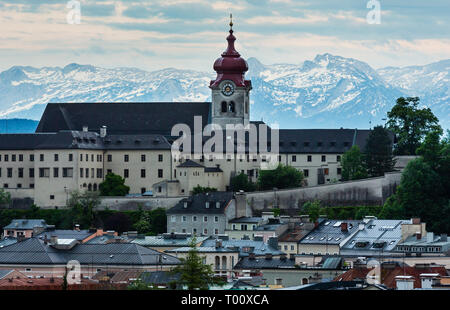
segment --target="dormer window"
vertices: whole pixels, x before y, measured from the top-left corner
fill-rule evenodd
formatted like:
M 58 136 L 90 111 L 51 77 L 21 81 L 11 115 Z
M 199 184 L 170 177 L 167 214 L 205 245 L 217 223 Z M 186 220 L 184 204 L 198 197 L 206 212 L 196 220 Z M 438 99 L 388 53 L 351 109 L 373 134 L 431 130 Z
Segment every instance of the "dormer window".
M 220 202 L 216 202 L 216 208 L 218 208 L 219 210 L 220 206 Z
M 183 207 L 186 209 L 188 205 L 187 202 L 184 202 Z
M 208 201 L 207 203 L 206 201 L 205 206 L 208 210 L 209 209 L 209 205 L 210 206 Z

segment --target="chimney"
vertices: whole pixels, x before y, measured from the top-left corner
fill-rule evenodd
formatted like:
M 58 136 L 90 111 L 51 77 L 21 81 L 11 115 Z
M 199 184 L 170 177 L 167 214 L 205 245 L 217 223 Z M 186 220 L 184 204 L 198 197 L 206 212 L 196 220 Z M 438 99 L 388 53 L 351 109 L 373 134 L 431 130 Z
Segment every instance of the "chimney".
M 396 285 L 396 289 L 399 290 L 413 290 L 414 286 L 414 278 L 411 276 L 397 276 L 395 277 Z
M 412 218 L 412 224 L 416 224 L 416 225 L 421 223 L 421 219 L 419 218 Z
M 100 129 L 100 137 L 102 138 L 106 137 L 107 133 L 107 128 L 106 126 L 102 126 Z
M 215 248 L 217 249 L 222 248 L 222 240 L 220 239 L 216 239 L 215 244 Z
M 419 232 L 416 233 L 416 238 L 417 240 L 421 240 L 422 236 L 423 235 Z
M 434 233 L 432 232 L 427 232 L 426 236 L 427 242 L 428 243 L 432 243 L 434 240 Z
M 447 234 L 441 234 L 441 236 L 440 241 L 443 242 L 447 242 L 448 238 L 447 239 Z
M 80 231 L 80 225 L 79 224 L 75 224 L 74 226 L 74 230 L 79 231 Z
M 348 232 L 348 223 L 344 222 L 342 222 L 341 225 L 341 231 L 344 232 Z
M 278 237 L 269 237 L 268 242 L 267 242 L 269 246 L 273 248 L 274 249 L 278 250 Z
M 53 245 L 57 244 L 58 242 L 58 237 L 56 235 L 52 235 L 50 238 L 50 244 Z
M 255 253 L 251 252 L 253 253 L 249 253 L 249 260 L 255 260 Z
M 84 132 L 88 132 L 88 127 L 89 126 L 85 125 L 82 127 L 82 131 Z
M 246 194 L 243 192 L 238 192 L 234 194 L 235 202 L 235 218 L 247 217 L 247 207 Z
M 359 223 L 358 228 L 358 230 L 361 230 L 359 231 L 364 230 L 365 226 L 365 224 L 363 223 Z

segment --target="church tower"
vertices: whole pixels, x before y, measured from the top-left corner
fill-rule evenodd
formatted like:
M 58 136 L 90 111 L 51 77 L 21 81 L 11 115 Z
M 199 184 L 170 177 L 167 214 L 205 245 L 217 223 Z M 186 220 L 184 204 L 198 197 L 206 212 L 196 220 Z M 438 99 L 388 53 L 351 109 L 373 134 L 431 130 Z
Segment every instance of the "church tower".
M 230 26 L 229 36 L 227 37 L 228 45 L 227 49 L 222 53 L 221 57 L 216 60 L 214 64 L 214 69 L 217 73 L 216 79 L 210 82 L 210 86 L 212 93 L 212 104 L 211 111 L 212 123 L 221 125 L 225 129 L 226 124 L 241 124 L 245 126 L 249 123 L 250 107 L 250 100 L 249 93 L 252 88 L 251 81 L 245 79 L 245 74 L 248 70 L 248 65 L 245 59 L 241 58 L 239 53 L 235 50 L 234 42 L 237 40 L 233 34 L 233 23 L 231 19 Z

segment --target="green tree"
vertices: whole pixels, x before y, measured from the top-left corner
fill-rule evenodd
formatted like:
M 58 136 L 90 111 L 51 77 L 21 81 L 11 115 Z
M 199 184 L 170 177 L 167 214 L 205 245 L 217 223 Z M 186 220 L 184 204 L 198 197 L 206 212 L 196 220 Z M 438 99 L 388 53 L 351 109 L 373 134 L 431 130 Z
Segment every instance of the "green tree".
M 398 140 L 394 152 L 395 155 L 415 155 L 417 150 L 426 134 L 430 131 L 439 128 L 437 117 L 432 112 L 430 108 L 418 108 L 420 100 L 418 97 L 401 97 L 397 99 L 395 106 L 387 113 L 388 118 L 387 127 L 396 134 Z
M 137 222 L 132 226 L 141 234 L 147 234 L 151 232 L 151 221 L 149 212 L 143 211 L 143 212 L 138 222 Z
M 311 222 L 316 222 L 320 216 L 322 211 L 323 211 L 321 205 L 320 201 L 316 200 L 314 201 L 309 201 L 304 204 L 302 208 L 302 212 L 307 214 L 308 215 Z
M 181 274 L 180 280 L 177 282 L 181 285 L 186 286 L 188 290 L 207 290 L 212 285 L 223 285 L 224 283 L 222 279 L 215 277 L 211 265 L 205 264 L 203 263 L 202 258 L 199 254 L 196 245 L 197 242 L 195 236 L 190 243 L 190 249 L 188 253 L 186 258 L 180 258 L 182 264 L 174 268 L 172 271 L 175 275 L 177 273 Z
M 395 195 L 391 196 L 386 202 L 380 214 L 382 218 L 394 218 L 401 219 L 415 217 L 419 217 L 426 223 L 429 230 L 438 233 L 445 233 L 450 231 L 450 224 L 448 220 L 450 217 L 450 208 L 449 200 L 446 193 L 447 190 L 443 186 L 439 175 L 422 157 L 409 162 L 403 173 L 400 184 Z
M 124 196 L 128 194 L 130 189 L 130 187 L 126 185 L 125 184 L 125 179 L 118 175 L 112 173 L 108 173 L 106 176 L 104 181 L 99 185 L 100 193 L 101 196 Z
M 71 225 L 78 224 L 85 228 L 89 228 L 93 225 L 95 216 L 95 209 L 99 206 L 101 202 L 98 193 L 94 192 L 89 192 L 81 193 L 77 191 L 72 192 L 68 201 L 67 206 L 70 211 L 70 218 L 72 221 Z
M 246 192 L 251 192 L 255 190 L 256 189 L 256 185 L 250 181 L 247 175 L 241 172 L 240 174 L 233 177 L 230 181 L 230 187 L 231 191 L 236 192 L 242 190 Z
M 431 130 L 426 136 L 422 144 L 418 147 L 416 151 L 417 155 L 422 156 L 423 160 L 429 164 L 433 169 L 437 169 L 441 164 L 442 156 L 446 157 L 442 152 L 445 147 L 446 141 L 444 140 L 441 144 L 440 137 L 443 132 L 441 128 L 436 128 L 438 129 Z
M 156 235 L 157 234 L 161 234 L 167 232 L 167 220 L 166 210 L 162 208 L 158 208 L 156 209 L 151 211 L 150 216 L 151 232 Z
M 346 152 L 344 154 L 341 161 L 342 169 L 342 178 L 344 181 L 362 179 L 367 177 L 367 171 L 364 162 L 364 157 L 357 145 L 354 145 Z
M 11 196 L 9 192 L 6 192 L 2 187 L 0 190 L 0 206 L 6 205 L 10 203 L 11 200 Z
M 202 193 L 215 192 L 218 190 L 215 188 L 207 187 L 203 187 L 199 185 L 197 185 L 197 186 L 193 188 L 192 193 L 194 195 Z
M 270 170 L 260 170 L 257 183 L 260 190 L 271 190 L 274 188 L 282 189 L 289 188 L 301 187 L 304 177 L 302 172 L 291 166 L 286 166 L 279 164 L 276 169 Z
M 379 176 L 383 176 L 385 172 L 389 172 L 393 170 L 395 163 L 392 152 L 392 142 L 388 131 L 384 127 L 380 126 L 376 126 L 370 133 L 368 138 L 366 144 L 364 152 L 364 160 L 367 171 L 370 176 L 375 177 Z

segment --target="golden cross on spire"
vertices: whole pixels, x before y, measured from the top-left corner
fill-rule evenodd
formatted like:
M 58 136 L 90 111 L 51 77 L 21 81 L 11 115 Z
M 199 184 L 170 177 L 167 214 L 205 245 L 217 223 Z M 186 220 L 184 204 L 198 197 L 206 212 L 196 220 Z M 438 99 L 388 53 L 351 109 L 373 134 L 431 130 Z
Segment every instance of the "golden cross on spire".
M 230 25 L 229 23 L 230 27 L 230 30 L 232 30 L 233 25 L 232 14 L 230 14 Z

